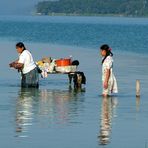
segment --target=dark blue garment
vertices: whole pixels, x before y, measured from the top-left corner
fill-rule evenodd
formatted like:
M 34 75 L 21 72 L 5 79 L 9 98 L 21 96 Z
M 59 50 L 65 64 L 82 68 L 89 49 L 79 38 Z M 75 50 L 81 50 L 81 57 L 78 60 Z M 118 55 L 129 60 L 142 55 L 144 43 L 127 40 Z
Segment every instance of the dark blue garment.
M 24 88 L 38 88 L 39 86 L 39 76 L 37 68 L 34 69 L 28 73 L 26 74 L 22 74 L 22 78 L 21 87 Z

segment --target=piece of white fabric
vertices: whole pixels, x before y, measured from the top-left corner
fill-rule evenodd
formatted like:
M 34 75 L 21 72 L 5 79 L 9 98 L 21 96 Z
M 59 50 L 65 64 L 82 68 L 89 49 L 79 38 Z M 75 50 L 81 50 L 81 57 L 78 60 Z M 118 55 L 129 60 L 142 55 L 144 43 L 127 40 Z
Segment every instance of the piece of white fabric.
M 105 90 L 103 85 L 103 94 L 107 95 L 111 95 L 113 93 L 118 93 L 117 81 L 116 80 L 115 76 L 113 72 L 113 58 L 110 56 L 108 56 L 105 60 L 102 66 L 102 83 L 104 86 L 105 76 L 106 78 L 106 73 L 109 68 L 110 72 L 110 77 L 108 83 L 108 88 L 106 89 Z
M 32 70 L 36 67 L 36 65 L 31 54 L 28 50 L 25 50 L 20 54 L 19 58 L 18 63 L 24 64 L 24 66 L 22 72 L 24 74 L 25 74 L 31 71 Z
M 48 76 L 48 72 L 46 70 L 42 70 L 41 77 L 43 78 L 47 78 Z

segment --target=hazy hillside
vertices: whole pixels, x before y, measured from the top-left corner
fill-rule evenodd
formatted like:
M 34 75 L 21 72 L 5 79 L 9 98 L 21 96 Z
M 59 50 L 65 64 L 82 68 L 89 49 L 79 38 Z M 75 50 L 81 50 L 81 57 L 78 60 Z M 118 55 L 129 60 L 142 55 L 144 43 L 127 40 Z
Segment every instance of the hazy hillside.
M 84 15 L 119 15 L 130 16 L 128 15 L 137 16 L 148 16 L 148 0 L 59 0 L 55 1 L 47 1 L 39 2 L 36 8 L 37 12 L 38 13 L 43 15 L 57 14 L 61 14 Z
M 35 4 L 36 6 L 38 2 L 42 0 L 0 0 L 0 15 L 30 15 L 34 10 L 35 12 Z

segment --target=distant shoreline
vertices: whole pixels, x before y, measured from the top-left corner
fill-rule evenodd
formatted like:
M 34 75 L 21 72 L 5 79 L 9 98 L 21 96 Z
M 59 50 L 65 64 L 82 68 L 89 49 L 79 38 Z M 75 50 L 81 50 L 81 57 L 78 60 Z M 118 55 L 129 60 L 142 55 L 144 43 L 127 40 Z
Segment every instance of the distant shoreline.
M 74 0 L 52 0 L 50 1 L 43 1 L 39 2 L 36 6 L 36 13 L 40 15 L 59 16 L 111 16 L 138 17 L 148 17 L 148 8 L 147 1 L 145 0 L 138 0 L 140 1 L 131 0 L 130 2 L 127 0 L 118 1 L 112 0 L 108 1 L 100 0 L 82 0 L 84 1 Z
M 120 17 L 135 18 L 148 18 L 148 15 L 140 16 L 129 15 L 119 14 L 86 14 L 88 13 L 84 14 L 80 14 L 68 13 L 70 14 L 64 13 L 50 13 L 47 15 L 40 13 L 36 13 L 33 15 L 38 16 L 81 16 L 79 17 L 83 16 L 81 17 L 85 16 L 88 17 L 86 16 L 91 17 Z

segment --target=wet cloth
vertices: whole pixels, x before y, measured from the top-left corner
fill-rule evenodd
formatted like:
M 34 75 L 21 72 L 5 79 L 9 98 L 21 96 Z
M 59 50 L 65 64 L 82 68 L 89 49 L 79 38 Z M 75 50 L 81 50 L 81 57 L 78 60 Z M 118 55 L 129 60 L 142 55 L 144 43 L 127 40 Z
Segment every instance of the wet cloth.
M 41 77 L 43 78 L 47 78 L 48 76 L 48 72 L 46 70 L 42 70 Z
M 105 90 L 103 85 L 103 93 L 103 94 L 110 95 L 113 93 L 118 93 L 118 91 L 117 82 L 115 76 L 113 72 L 113 58 L 110 56 L 108 56 L 104 61 L 103 65 L 102 66 L 102 84 L 104 84 L 105 79 L 106 75 L 107 69 L 110 69 L 110 77 L 108 83 L 108 88 L 106 89 Z
M 24 88 L 32 88 L 30 87 L 38 88 L 39 86 L 39 76 L 38 72 L 37 67 L 35 68 L 29 72 L 25 74 L 22 73 L 22 78 L 21 87 Z

